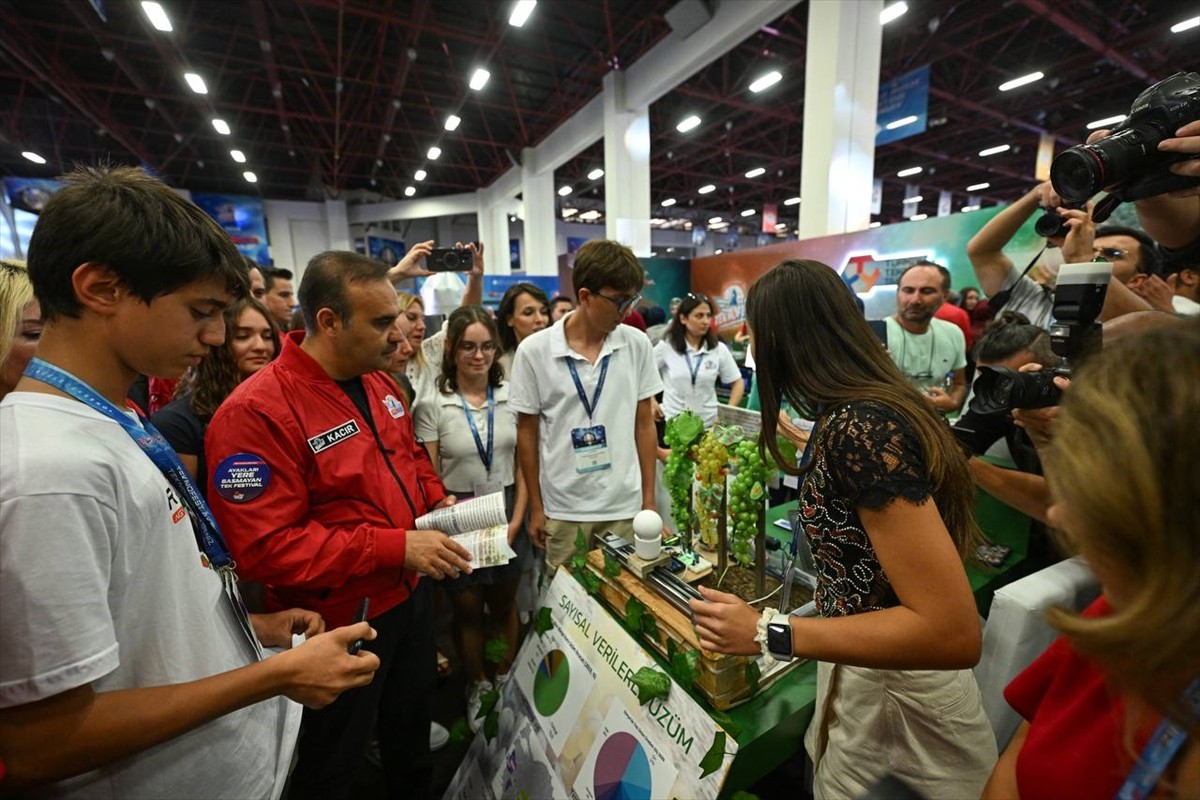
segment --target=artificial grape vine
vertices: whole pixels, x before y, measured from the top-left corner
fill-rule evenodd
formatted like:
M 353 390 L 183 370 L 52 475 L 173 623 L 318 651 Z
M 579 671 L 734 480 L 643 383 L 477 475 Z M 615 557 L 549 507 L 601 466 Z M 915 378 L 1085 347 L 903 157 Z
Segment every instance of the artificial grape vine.
M 697 447 L 697 463 L 696 476 L 698 483 L 694 499 L 701 540 L 705 546 L 714 551 L 718 545 L 718 527 L 722 500 L 725 490 L 725 477 L 728 472 L 729 450 L 714 431 L 708 431 Z
M 777 467 L 769 457 L 765 458 L 759 453 L 757 440 L 744 439 L 734 446 L 736 473 L 729 487 L 728 509 L 732 525 L 729 544 L 734 559 L 743 566 L 750 566 L 753 560 L 752 544 L 758 532 L 760 514 L 767 491 L 766 485 Z
M 693 515 L 691 505 L 691 491 L 695 464 L 692 448 L 704 433 L 703 421 L 690 411 L 685 411 L 667 422 L 664 434 L 664 441 L 671 450 L 664 467 L 664 480 L 671 498 L 671 512 L 677 529 L 687 540 L 692 527 Z

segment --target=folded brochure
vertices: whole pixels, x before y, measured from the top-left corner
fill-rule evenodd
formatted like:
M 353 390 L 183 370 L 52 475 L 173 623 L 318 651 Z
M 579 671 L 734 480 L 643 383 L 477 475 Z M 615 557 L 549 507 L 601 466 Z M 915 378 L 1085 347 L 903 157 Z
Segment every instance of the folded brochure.
M 445 532 L 470 553 L 472 568 L 479 569 L 507 564 L 516 554 L 508 543 L 507 534 L 508 523 L 503 491 L 469 499 L 447 507 L 436 509 L 418 518 L 414 524 L 415 529 L 431 529 Z

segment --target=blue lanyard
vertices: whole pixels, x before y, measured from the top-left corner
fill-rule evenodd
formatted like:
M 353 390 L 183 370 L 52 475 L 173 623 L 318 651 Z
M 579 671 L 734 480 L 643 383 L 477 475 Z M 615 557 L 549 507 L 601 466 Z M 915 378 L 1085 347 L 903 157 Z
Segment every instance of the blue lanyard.
M 490 477 L 491 468 L 494 451 L 494 417 L 495 405 L 493 393 L 493 387 L 489 384 L 487 388 L 488 438 L 486 450 L 483 445 L 472 411 L 461 393 L 459 395 L 463 411 L 473 436 L 478 454 Z
M 150 422 L 138 413 L 142 426 L 133 422 L 128 416 L 88 385 L 64 370 L 35 357 L 29 363 L 24 374 L 57 389 L 95 409 L 119 424 L 158 468 L 183 501 L 191 516 L 200 546 L 207 559 L 218 572 L 231 571 L 235 566 L 219 531 L 217 524 L 194 481 L 172 448 Z
M 576 388 L 578 395 L 591 421 L 597 407 L 604 384 L 611 356 L 611 352 L 602 359 L 600 375 L 591 401 L 589 401 L 581 382 L 575 365 L 572 358 L 568 356 L 566 362 Z
M 695 388 L 697 381 L 699 370 L 703 363 L 706 353 L 702 351 L 697 354 L 698 356 L 694 366 L 690 354 L 686 352 L 684 354 L 690 371 L 691 379 L 691 386 Z
M 1165 718 L 1157 728 L 1116 796 L 1117 800 L 1142 800 L 1150 795 L 1166 768 L 1188 737 L 1187 728 Z M 1200 716 L 1200 677 L 1192 680 L 1183 696 L 1183 706 L 1193 722 Z

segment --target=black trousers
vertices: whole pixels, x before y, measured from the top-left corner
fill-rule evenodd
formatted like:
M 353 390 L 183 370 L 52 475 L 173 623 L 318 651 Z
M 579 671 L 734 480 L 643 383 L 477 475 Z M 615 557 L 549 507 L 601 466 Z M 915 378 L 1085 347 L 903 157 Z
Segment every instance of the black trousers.
M 374 720 L 389 796 L 424 800 L 429 796 L 432 773 L 432 760 L 429 745 L 437 678 L 432 581 L 422 577 L 413 593 L 405 602 L 370 621 L 379 636 L 363 646 L 379 656 L 381 665 L 370 685 L 343 693 L 335 702 L 320 710 L 305 709 L 299 741 L 297 764 L 290 780 L 289 800 L 333 800 L 350 797 L 356 775 L 361 769 Z

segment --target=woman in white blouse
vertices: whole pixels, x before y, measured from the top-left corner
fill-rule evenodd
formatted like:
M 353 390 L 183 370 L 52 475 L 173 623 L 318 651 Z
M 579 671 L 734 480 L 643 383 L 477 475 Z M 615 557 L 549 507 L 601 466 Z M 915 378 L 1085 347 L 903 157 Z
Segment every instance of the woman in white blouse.
M 717 381 L 732 384 L 729 405 L 735 406 L 740 403 L 744 390 L 741 373 L 728 346 L 719 340 L 711 327 L 713 308 L 710 300 L 703 295 L 688 293 L 680 304 L 665 338 L 654 347 L 654 354 L 664 387 L 661 412 L 663 418 L 669 419 L 689 409 L 702 419 L 707 428 L 716 422 L 718 402 L 716 392 Z
M 415 434 L 424 444 L 448 492 L 462 499 L 503 490 L 509 518 L 508 540 L 520 557 L 503 566 L 483 569 L 444 583 L 453 606 L 455 642 L 469 679 L 467 718 L 474 731 L 483 723 L 475 718 L 483 695 L 493 688 L 484 664 L 486 604 L 492 636 L 502 637 L 509 646 L 505 659 L 496 666 L 496 682 L 506 680 L 517 642 L 518 620 L 515 600 L 522 552 L 528 557 L 530 545 L 522 524 L 526 502 L 524 484 L 518 479 L 515 456 L 517 432 L 515 415 L 507 408 L 508 387 L 496 357 L 499 337 L 492 315 L 479 306 L 463 306 L 449 316 L 441 373 L 436 380 L 436 390 L 414 409 Z

